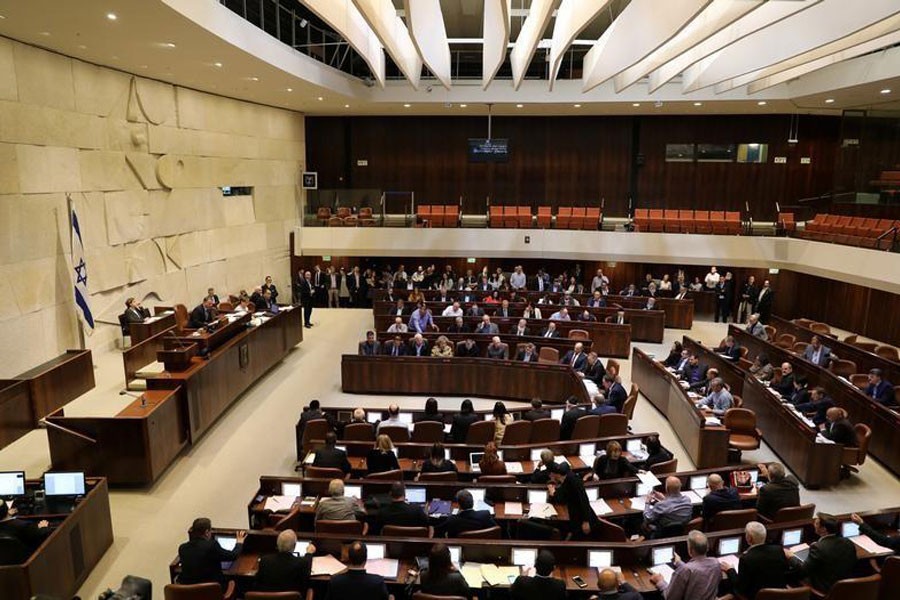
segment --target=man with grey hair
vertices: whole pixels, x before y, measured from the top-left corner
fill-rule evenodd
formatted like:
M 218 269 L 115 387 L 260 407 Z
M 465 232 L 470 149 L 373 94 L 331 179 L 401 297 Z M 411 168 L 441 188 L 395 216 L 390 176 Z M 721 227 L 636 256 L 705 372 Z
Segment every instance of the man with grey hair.
M 690 560 L 686 563 L 675 553 L 675 569 L 668 584 L 659 573 L 650 576 L 650 580 L 662 594 L 665 600 L 714 600 L 717 596 L 718 586 L 721 579 L 721 569 L 718 561 L 714 558 L 707 556 L 708 546 L 708 540 L 704 533 L 697 530 L 693 530 L 688 533 L 687 546 Z
M 298 592 L 304 596 L 309 584 L 313 554 L 317 551 L 312 543 L 307 544 L 302 556 L 296 556 L 297 537 L 293 530 L 288 529 L 279 534 L 276 541 L 277 553 L 264 556 L 260 559 L 256 579 L 255 591 L 270 592 Z
M 725 387 L 723 380 L 719 376 L 710 381 L 710 392 L 707 397 L 697 404 L 701 407 L 707 407 L 715 415 L 720 416 L 725 414 L 725 412 L 733 406 L 733 398 L 731 394 Z
M 791 476 L 787 476 L 783 466 L 779 463 L 771 463 L 767 464 L 759 464 L 759 478 L 768 482 L 758 491 L 757 510 L 760 515 L 772 520 L 779 509 L 787 507 L 800 506 L 799 483 Z
M 692 517 L 692 504 L 690 499 L 681 493 L 682 486 L 680 478 L 673 476 L 668 476 L 665 481 L 665 494 L 654 490 L 649 496 L 644 509 L 644 527 L 651 533 L 651 537 L 667 537 L 673 530 L 685 525 Z M 684 530 L 680 530 L 672 535 L 679 535 Z
M 359 503 L 358 499 L 350 498 L 344 496 L 344 482 L 338 478 L 330 481 L 328 489 L 329 496 L 320 499 L 317 506 L 315 520 L 352 520 L 362 517 L 365 513 Z
M 555 461 L 554 455 L 552 450 L 545 448 L 540 453 L 540 460 L 530 478 L 530 483 L 537 484 L 545 484 L 549 482 L 550 478 L 550 467 Z
M 725 561 L 720 561 L 721 569 L 725 574 L 734 592 L 746 599 L 753 600 L 762 588 L 786 588 L 790 566 L 783 550 L 779 545 L 766 545 L 767 530 L 761 522 L 751 521 L 745 527 L 745 537 L 748 548 L 740 557 L 737 570 Z
M 486 351 L 487 358 L 507 360 L 509 359 L 509 349 L 508 344 L 502 343 L 500 336 L 494 336 Z
M 768 341 L 768 335 L 764 327 L 760 321 L 760 316 L 758 313 L 754 313 L 749 316 L 746 328 L 747 332 L 764 341 Z

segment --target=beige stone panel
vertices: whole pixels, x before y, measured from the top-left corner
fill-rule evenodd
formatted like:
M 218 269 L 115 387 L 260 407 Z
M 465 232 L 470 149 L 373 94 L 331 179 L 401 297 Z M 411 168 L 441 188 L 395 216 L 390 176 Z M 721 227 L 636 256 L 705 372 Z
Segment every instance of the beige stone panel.
M 200 187 L 241 186 L 252 186 L 256 184 L 279 185 L 294 185 L 299 177 L 299 169 L 297 163 L 286 161 L 247 160 L 228 158 L 201 158 L 178 155 L 167 155 L 160 158 L 157 164 L 157 175 L 163 185 L 170 188 Z
M 82 326 L 77 315 L 75 301 L 67 297 L 65 301 L 37 312 L 42 321 L 43 341 L 42 346 L 46 348 L 55 348 L 54 356 L 62 353 L 69 349 L 74 349 L 80 346 L 78 330 Z M 116 332 L 119 327 L 100 324 L 95 322 L 95 334 L 91 337 L 97 337 L 105 328 Z
M 44 345 L 43 318 L 40 313 L 36 312 L 31 314 L 0 320 L 0 378 L 10 378 L 31 368 L 59 354 L 56 350 L 56 340 L 50 345 Z
M 108 116 L 127 103 L 131 76 L 121 72 L 87 63 L 79 60 L 72 60 L 72 71 L 74 83 L 75 107 L 79 112 L 101 116 Z
M 108 240 L 106 220 L 105 195 L 101 192 L 90 192 L 71 195 L 78 217 L 82 235 L 83 246 L 87 249 L 102 249 L 108 247 Z M 68 228 L 68 215 L 66 214 L 65 228 Z M 71 251 L 67 244 L 66 252 Z
M 5 302 L 0 302 L 0 332 L 2 332 L 4 321 L 13 317 L 19 316 L 20 312 L 17 305 L 14 301 L 14 293 L 11 281 L 4 271 L 2 266 L 0 266 L 0 297 L 7 299 Z
M 221 197 L 221 208 L 225 217 L 225 225 L 230 227 L 233 226 L 252 224 L 258 220 L 255 216 L 253 196 L 234 196 L 230 197 Z
M 232 257 L 227 260 L 227 289 L 232 290 L 246 289 L 250 293 L 255 286 L 261 285 L 265 276 L 270 270 L 264 253 L 256 253 Z
M 263 138 L 286 140 L 295 140 L 299 141 L 305 139 L 305 124 L 302 114 L 291 111 L 262 107 L 258 107 L 265 112 L 260 116 L 264 119 L 261 123 L 265 125 L 265 129 L 260 129 L 258 135 Z
M 0 99 L 7 100 L 17 100 L 18 96 L 15 68 L 15 63 L 13 55 L 13 44 L 11 40 L 4 38 L 0 38 Z
M 51 257 L 68 250 L 69 238 L 65 196 L 61 194 L 36 194 L 27 196 L 17 195 L 0 195 L 0 265 Z
M 123 120 L 109 118 L 104 120 L 106 125 L 105 134 L 105 149 L 114 151 L 133 152 L 140 152 L 145 153 L 149 152 L 148 134 L 147 129 L 148 125 L 145 123 L 133 123 Z
M 126 152 L 126 164 L 143 187 L 147 190 L 158 190 L 162 188 L 156 176 L 156 157 L 149 154 L 138 152 Z
M 257 158 L 259 153 L 258 147 L 261 141 L 254 137 L 237 135 L 226 133 L 193 130 L 159 126 L 150 126 L 149 132 L 150 142 L 150 151 L 156 154 L 176 154 L 201 157 L 214 157 Z
M 50 146 L 89 148 L 99 149 L 104 145 L 103 121 L 98 117 L 41 106 L 23 104 L 16 102 L 0 101 L 0 139 L 6 142 Z
M 163 242 L 154 240 L 145 240 L 132 244 L 126 245 L 126 262 L 129 282 L 131 283 L 147 279 L 164 274 L 166 270 L 166 265 Z
M 286 160 L 295 161 L 302 163 L 305 161 L 306 151 L 305 142 L 301 140 L 284 140 L 263 138 L 258 140 L 258 159 Z
M 162 82 L 135 77 L 135 88 L 140 104 L 141 112 L 149 122 L 158 125 L 164 124 L 175 125 L 176 121 L 175 87 Z
M 187 296 L 184 303 L 190 311 L 205 295 L 209 287 L 215 287 L 220 298 L 227 297 L 228 293 L 232 291 L 226 284 L 226 261 L 214 261 L 191 267 L 185 270 L 185 274 L 187 285 Z
M 284 249 L 289 246 L 289 239 L 285 233 L 285 227 L 284 222 L 266 222 L 266 246 L 267 250 Z
M 246 254 L 261 252 L 266 249 L 266 223 L 254 223 L 256 224 L 245 225 L 227 228 L 227 232 L 226 239 L 230 238 L 230 242 L 221 245 L 220 248 L 224 248 L 225 256 L 229 258 Z
M 11 299 L 20 314 L 31 313 L 66 300 L 72 291 L 71 279 L 69 273 L 71 267 L 70 262 L 64 254 L 57 256 L 29 261 L 24 261 L 0 267 L 0 277 L 7 278 L 13 291 Z
M 91 151 L 80 151 L 79 158 L 82 184 L 84 189 L 94 191 L 109 191 L 131 189 L 142 187 L 136 177 L 126 163 L 125 154 L 121 152 Z
M 147 237 L 150 229 L 151 223 L 149 211 L 149 196 L 145 190 L 129 190 L 125 191 L 104 193 L 107 235 L 109 244 L 114 245 L 137 241 Z
M 19 101 L 25 104 L 48 106 L 73 111 L 75 110 L 75 97 L 72 72 L 72 59 L 20 43 L 15 43 L 13 50 Z
M 210 261 L 209 260 L 210 234 L 205 231 L 198 231 L 166 238 L 166 254 L 177 267 L 183 269 Z
M 16 146 L 12 144 L 6 144 L 0 143 L 0 194 L 15 194 L 19 192 L 20 188 L 19 181 L 18 160 Z
M 221 227 L 225 225 L 225 207 L 220 189 L 215 188 L 190 188 L 170 190 L 171 192 L 154 192 L 150 194 L 151 233 L 153 237 L 166 236 Z
M 204 131 L 217 131 L 261 138 L 300 140 L 305 138 L 303 116 L 295 112 L 267 107 L 178 87 L 177 92 L 179 127 Z
M 128 283 L 125 246 L 110 246 L 105 248 L 85 249 L 85 260 L 88 267 L 89 278 L 88 285 L 91 292 L 100 292 L 122 286 Z
M 16 145 L 16 149 L 20 187 L 22 193 L 36 193 L 76 191 L 83 189 L 78 161 L 78 151 L 73 148 L 25 145 Z
M 298 219 L 299 203 L 297 198 L 296 187 L 291 185 L 283 186 L 255 186 L 253 196 L 255 217 L 257 221 L 277 221 Z

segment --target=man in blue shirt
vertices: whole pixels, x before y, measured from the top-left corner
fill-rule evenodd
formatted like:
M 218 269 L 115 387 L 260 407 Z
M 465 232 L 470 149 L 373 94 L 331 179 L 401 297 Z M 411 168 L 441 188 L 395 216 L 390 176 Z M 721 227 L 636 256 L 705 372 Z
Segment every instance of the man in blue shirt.
M 725 388 L 723 380 L 717 377 L 710 382 L 710 393 L 705 399 L 699 402 L 699 406 L 706 407 L 715 415 L 720 416 L 725 414 L 725 412 L 733 406 L 733 398 L 730 392 Z
M 420 333 L 424 333 L 431 330 L 437 331 L 439 329 L 433 324 L 432 314 L 430 310 L 429 311 L 423 303 L 411 316 L 408 325 L 410 330 Z

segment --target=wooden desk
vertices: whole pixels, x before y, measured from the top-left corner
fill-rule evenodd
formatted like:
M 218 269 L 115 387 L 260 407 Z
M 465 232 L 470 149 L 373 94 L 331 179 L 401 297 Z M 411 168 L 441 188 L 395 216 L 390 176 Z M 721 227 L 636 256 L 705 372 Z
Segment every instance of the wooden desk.
M 253 316 L 249 313 L 244 313 L 231 320 L 225 322 L 221 321 L 217 321 L 218 325 L 212 332 L 205 330 L 194 330 L 192 334 L 178 336 L 176 339 L 185 345 L 193 344 L 197 344 L 199 354 L 204 354 L 214 350 L 245 330 L 249 322 Z
M 176 322 L 173 310 L 171 313 L 160 313 L 142 322 L 130 322 L 129 325 L 130 336 L 132 345 L 137 344 L 159 333 L 175 327 Z
M 533 397 L 541 397 L 547 404 L 562 403 L 570 396 L 575 396 L 579 403 L 587 404 L 590 400 L 582 379 L 568 366 L 473 358 L 389 357 L 371 357 L 344 354 L 342 358 L 342 390 L 347 393 L 473 396 L 530 402 Z
M 105 479 L 87 479 L 89 491 L 72 512 L 64 516 L 35 515 L 28 517 L 37 519 L 49 517 L 56 523 L 58 517 L 63 517 L 50 535 L 25 563 L 20 565 L 0 566 L 0 588 L 4 600 L 29 600 L 33 595 L 44 594 L 59 598 L 70 598 L 75 594 L 112 543 L 113 536 L 107 483 Z M 39 482 L 30 482 L 35 486 Z
M 30 388 L 28 381 L 0 380 L 0 450 L 23 436 L 36 427 L 31 402 Z
M 697 468 L 709 468 L 728 464 L 728 431 L 722 427 L 713 427 L 705 426 L 704 418 L 674 377 L 659 363 L 647 356 L 642 350 L 635 348 L 632 354 L 632 381 L 641 388 L 641 392 L 669 421 Z
M 732 394 L 742 397 L 743 392 L 744 380 L 747 375 L 735 362 L 716 353 L 711 349 L 696 341 L 687 336 L 683 336 L 683 347 L 687 350 L 697 355 L 701 364 L 706 364 L 708 368 L 717 368 L 719 376 L 729 387 Z
M 126 386 L 136 379 L 136 373 L 145 367 L 157 361 L 157 353 L 165 348 L 165 341 L 175 339 L 174 326 L 170 328 L 157 333 L 137 343 L 133 343 L 129 348 L 123 350 L 122 354 L 123 364 Z
M 541 347 L 550 347 L 556 349 L 559 353 L 560 358 L 564 357 L 566 352 L 573 349 L 575 344 L 579 341 L 583 343 L 585 353 L 592 351 L 593 345 L 592 340 L 577 340 L 566 338 L 543 338 L 539 336 L 517 336 L 507 333 L 499 334 L 502 342 L 509 345 L 510 359 L 512 360 L 516 358 L 518 344 L 534 343 L 536 354 Z M 470 339 L 474 339 L 482 357 L 486 355 L 487 346 L 491 343 L 493 335 L 489 334 L 461 333 L 444 333 L 439 332 L 422 334 L 432 348 L 438 337 L 445 336 L 454 346 L 454 352 L 457 343 Z M 393 339 L 395 335 L 401 336 L 406 344 L 410 343 L 415 333 L 396 334 L 379 331 L 377 337 L 384 344 Z
M 766 352 L 774 366 L 784 362 L 790 362 L 793 366 L 795 375 L 804 375 L 808 380 L 810 387 L 821 386 L 837 405 L 848 411 L 850 421 L 866 423 L 872 430 L 868 453 L 897 475 L 900 475 L 900 415 L 867 397 L 863 392 L 848 382 L 836 376 L 830 371 L 817 366 L 769 342 L 765 342 L 732 325 L 729 329 L 729 334 L 734 336 L 738 343 L 748 348 L 750 352 L 748 356 L 754 357 L 761 351 Z

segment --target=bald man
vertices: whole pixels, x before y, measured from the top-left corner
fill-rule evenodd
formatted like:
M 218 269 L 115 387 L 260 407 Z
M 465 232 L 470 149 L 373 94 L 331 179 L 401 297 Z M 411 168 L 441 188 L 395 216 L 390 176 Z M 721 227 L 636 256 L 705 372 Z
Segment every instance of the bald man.
M 641 600 L 642 596 L 629 583 L 625 582 L 624 578 L 621 573 L 617 573 L 611 569 L 608 568 L 601 571 L 598 577 L 598 589 L 600 598 L 604 600 Z
M 725 486 L 723 478 L 719 475 L 714 473 L 707 478 L 707 486 L 710 491 L 703 499 L 702 506 L 702 515 L 706 525 L 719 512 L 727 510 L 740 510 L 742 506 L 737 490 L 731 487 Z
M 259 562 L 255 590 L 265 592 L 290 592 L 295 591 L 304 596 L 309 583 L 313 555 L 317 550 L 312 543 L 307 544 L 302 556 L 294 555 L 297 542 L 296 533 L 292 530 L 285 530 L 279 534 L 276 541 L 277 553 L 263 556 Z
M 821 425 L 822 434 L 835 443 L 847 446 L 857 446 L 857 437 L 853 425 L 847 418 L 847 414 L 842 408 L 836 407 L 831 407 L 826 412 L 826 422 Z
M 665 494 L 654 490 L 649 496 L 644 509 L 644 526 L 651 533 L 651 537 L 664 537 L 672 530 L 684 525 L 692 518 L 692 507 L 691 500 L 681 493 L 682 484 L 678 477 L 670 476 L 665 479 Z

